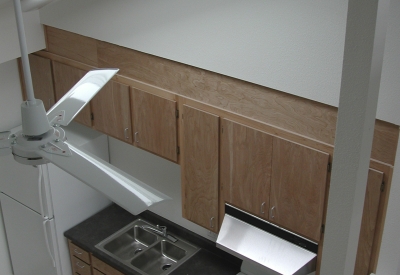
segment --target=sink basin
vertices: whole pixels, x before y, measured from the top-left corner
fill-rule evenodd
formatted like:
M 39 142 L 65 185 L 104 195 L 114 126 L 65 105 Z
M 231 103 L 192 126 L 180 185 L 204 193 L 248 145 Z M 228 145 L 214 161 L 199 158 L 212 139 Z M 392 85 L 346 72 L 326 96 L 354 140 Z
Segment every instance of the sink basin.
M 139 253 L 149 246 L 155 243 L 158 239 L 156 235 L 151 233 L 136 225 L 132 228 L 117 237 L 104 245 L 104 249 L 115 255 L 120 258 L 125 260 L 133 258 L 137 253 Z
M 186 251 L 180 248 L 169 242 L 163 240 L 156 245 L 146 251 L 131 261 L 131 264 L 141 270 L 150 275 L 158 275 L 162 273 L 167 270 L 171 269 L 174 265 L 186 255 Z
M 150 229 L 145 226 L 157 227 L 144 220 L 138 219 L 100 242 L 95 247 L 115 259 L 143 275 L 166 275 L 183 263 L 196 253 L 200 249 L 186 241 L 181 239 L 176 236 L 163 236 L 155 233 Z

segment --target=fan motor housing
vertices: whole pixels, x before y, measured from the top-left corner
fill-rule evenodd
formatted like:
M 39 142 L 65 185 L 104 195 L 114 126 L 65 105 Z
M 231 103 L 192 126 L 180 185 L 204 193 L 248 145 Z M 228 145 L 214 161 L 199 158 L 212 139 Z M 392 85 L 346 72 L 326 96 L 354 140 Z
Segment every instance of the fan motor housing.
M 43 158 L 39 155 L 37 153 L 38 150 L 42 150 L 48 143 L 60 140 L 65 141 L 65 133 L 63 129 L 59 127 L 51 127 L 49 131 L 42 135 L 34 136 L 27 136 L 22 133 L 24 132 L 19 132 L 15 135 L 15 139 L 12 143 L 12 153 L 16 161 L 22 164 L 29 165 L 39 165 L 49 163 L 49 161 Z
M 22 126 L 22 131 L 25 136 L 38 136 L 43 135 L 49 131 L 51 127 L 47 118 L 46 112 L 42 101 L 38 99 L 33 100 L 35 101 L 26 101 L 21 104 Z

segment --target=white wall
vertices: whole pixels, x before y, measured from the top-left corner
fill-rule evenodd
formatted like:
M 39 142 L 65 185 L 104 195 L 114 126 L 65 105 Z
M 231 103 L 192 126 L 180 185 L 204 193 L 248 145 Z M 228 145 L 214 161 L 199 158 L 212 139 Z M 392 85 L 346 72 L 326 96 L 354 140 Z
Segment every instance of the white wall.
M 110 1 L 104 0 L 62 0 L 42 9 L 40 15 L 42 23 L 127 47 L 245 80 L 334 106 L 338 106 L 347 8 L 347 0 L 333 1 L 329 0 L 279 1 L 254 0 L 250 1 L 230 0 L 214 0 L 192 1 L 179 0 L 161 1 L 119 0 Z M 381 93 L 377 118 L 400 125 L 400 110 L 395 103 L 400 102 L 400 95 L 397 80 L 400 73 L 399 51 L 400 47 L 400 1 L 393 0 L 387 42 Z
M 20 53 L 17 30 L 13 6 L 11 0 L 9 2 L 0 6 L 0 64 L 13 59 L 20 57 Z M 26 36 L 28 51 L 30 52 L 34 52 L 45 48 L 45 43 L 43 31 L 39 18 L 39 11 L 32 11 L 23 14 L 24 25 Z
M 19 105 L 21 104 L 22 99 L 18 68 L 16 60 L 12 60 L 2 64 L 0 64 L 0 131 L 6 131 L 21 124 L 21 117 Z M 6 240 L 4 226 L 1 211 L 0 213 L 0 274 L 5 275 L 11 275 L 12 273 Z M 3 161 L 0 156 L 0 166 Z
M 346 0 L 335 1 L 327 0 L 282 1 L 264 0 L 241 1 L 237 0 L 210 0 L 196 1 L 174 0 L 167 1 L 113 0 L 61 0 L 42 9 L 40 13 L 40 22 L 56 27 L 174 60 L 248 81 L 335 106 L 338 105 L 347 4 Z M 398 80 L 400 73 L 400 0 L 392 1 L 377 118 L 400 125 L 400 96 Z M 377 275 L 392 274 L 396 271 L 400 257 L 400 248 L 396 240 L 399 240 L 400 222 L 398 215 L 400 206 L 396 199 L 400 196 L 400 164 L 398 159 L 396 166 Z M 12 90 L 18 86 L 13 78 L 9 79 L 7 75 L 11 69 L 15 71 L 15 63 L 8 63 L 2 70 L 0 76 L 0 130 L 7 129 L 19 123 L 19 109 L 9 108 L 20 100 L 20 95 L 14 94 Z M 11 32 L 13 22 L 10 18 L 11 12 L 3 9 L 0 13 L 0 63 L 14 58 L 16 49 L 15 37 Z M 174 166 L 167 172 L 174 195 L 178 200 L 180 195 L 177 183 L 178 168 Z M 186 226 L 203 235 L 207 233 L 182 219 Z M 176 205 L 170 206 L 170 212 L 164 210 L 167 219 L 177 210 Z M 4 48 L 10 40 L 14 40 L 11 47 Z M 120 166 L 124 169 L 132 168 L 121 162 Z M 121 159 L 130 156 L 124 152 L 121 152 Z M 160 163 L 158 167 L 169 167 L 170 164 Z M 2 54 L 3 48 L 7 50 L 4 58 Z M 115 152 L 119 152 L 116 145 Z

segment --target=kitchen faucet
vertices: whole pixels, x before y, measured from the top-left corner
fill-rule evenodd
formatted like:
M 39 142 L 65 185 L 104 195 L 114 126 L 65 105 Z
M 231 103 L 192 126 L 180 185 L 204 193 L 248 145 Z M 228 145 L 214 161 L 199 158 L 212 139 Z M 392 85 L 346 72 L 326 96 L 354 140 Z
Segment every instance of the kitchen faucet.
M 165 226 L 160 226 L 158 225 L 155 227 L 151 225 L 144 225 L 143 224 L 142 229 L 146 229 L 154 233 L 162 236 L 175 243 L 177 240 L 176 238 L 168 234 L 167 233 L 167 227 Z

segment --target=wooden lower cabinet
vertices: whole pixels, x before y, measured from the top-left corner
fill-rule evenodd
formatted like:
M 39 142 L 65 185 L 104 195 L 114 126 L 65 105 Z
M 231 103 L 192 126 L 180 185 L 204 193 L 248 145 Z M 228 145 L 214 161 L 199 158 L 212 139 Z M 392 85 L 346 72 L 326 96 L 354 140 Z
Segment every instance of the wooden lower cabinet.
M 182 134 L 181 139 L 182 157 L 181 161 L 182 185 L 182 211 L 183 217 L 214 232 L 218 232 L 219 222 L 218 218 L 219 180 L 219 134 L 219 117 L 214 115 L 191 107 L 183 104 Z
M 91 263 L 90 254 L 86 251 L 73 243 L 71 242 L 73 241 L 68 240 L 70 258 L 73 275 L 90 275 L 92 274 L 91 269 Z
M 70 240 L 68 240 L 70 257 L 71 261 L 71 264 L 73 275 L 125 275 L 118 271 L 89 253 L 83 249 L 76 245 Z
M 122 275 L 124 274 L 120 272 L 110 266 L 92 255 L 92 259 L 93 275 L 97 274 L 112 275 Z M 95 273 L 96 272 L 98 273 Z

